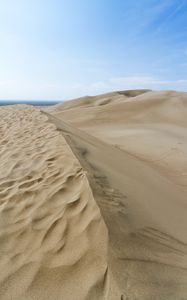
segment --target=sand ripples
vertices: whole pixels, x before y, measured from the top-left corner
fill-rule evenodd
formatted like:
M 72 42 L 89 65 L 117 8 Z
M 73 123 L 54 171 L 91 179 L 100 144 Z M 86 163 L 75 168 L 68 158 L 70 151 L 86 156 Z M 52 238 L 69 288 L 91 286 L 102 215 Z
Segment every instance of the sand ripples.
M 0 265 L 1 269 L 0 280 L 0 299 L 58 299 L 85 299 L 86 296 L 99 281 L 105 281 L 105 274 L 107 266 L 107 232 L 99 210 L 94 200 L 84 172 L 63 138 L 58 132 L 53 124 L 49 123 L 47 117 L 41 114 L 39 110 L 27 105 L 1 107 L 0 112 L 0 202 Z M 107 292 L 100 287 L 91 299 L 104 299 Z M 84 274 L 86 268 L 89 272 Z

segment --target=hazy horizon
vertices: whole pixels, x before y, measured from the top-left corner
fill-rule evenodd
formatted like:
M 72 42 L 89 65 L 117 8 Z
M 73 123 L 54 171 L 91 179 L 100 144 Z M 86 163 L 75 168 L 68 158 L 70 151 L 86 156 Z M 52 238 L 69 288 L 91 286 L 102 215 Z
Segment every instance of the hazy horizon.
M 96 96 L 105 94 L 115 92 L 119 92 L 123 90 L 117 90 L 113 89 L 115 90 L 104 91 L 100 93 L 87 94 L 79 96 L 71 97 L 64 99 L 0 99 L 0 105 L 1 107 L 2 103 L 17 103 L 15 104 L 24 103 L 37 103 L 37 105 L 39 105 L 38 103 L 51 103 L 48 105 L 54 105 L 60 103 L 67 102 L 65 101 L 77 99 L 83 97 Z M 174 92 L 176 90 L 168 89 L 150 90 L 152 89 L 149 90 L 154 92 L 165 91 L 170 91 Z M 187 89 L 186 91 L 181 90 L 177 90 L 177 92 L 186 93 L 187 93 Z M 140 88 L 142 89 L 132 89 L 133 90 L 144 90 L 144 88 Z M 131 89 L 126 89 L 126 91 L 131 90 Z M 44 105 L 46 104 L 42 104 Z M 146 91 L 146 88 L 145 89 Z

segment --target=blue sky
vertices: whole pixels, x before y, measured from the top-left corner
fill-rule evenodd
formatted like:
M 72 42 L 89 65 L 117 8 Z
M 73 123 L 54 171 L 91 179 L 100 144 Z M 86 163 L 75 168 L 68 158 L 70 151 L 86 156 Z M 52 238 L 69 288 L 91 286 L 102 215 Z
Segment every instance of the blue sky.
M 62 100 L 89 94 L 92 95 L 113 90 L 119 90 L 139 88 L 187 90 L 187 0 L 56 0 L 0 0 L 0 99 L 51 99 Z

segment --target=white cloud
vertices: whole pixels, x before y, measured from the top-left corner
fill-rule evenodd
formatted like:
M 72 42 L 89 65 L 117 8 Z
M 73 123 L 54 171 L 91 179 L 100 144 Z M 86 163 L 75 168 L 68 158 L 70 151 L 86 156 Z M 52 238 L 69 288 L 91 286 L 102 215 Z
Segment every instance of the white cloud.
M 157 32 L 160 32 L 167 23 L 167 22 L 175 17 L 179 11 L 181 11 L 186 4 L 186 0 L 182 0 L 180 1 L 176 1 L 176 5 L 174 5 L 173 10 L 172 9 L 171 13 L 169 13 L 167 17 L 162 19 L 162 23 L 161 21 L 158 28 L 157 27 Z M 172 5 L 172 1 L 170 4 Z
M 132 76 L 128 77 L 122 77 L 109 79 L 115 89 L 127 89 L 142 88 L 159 89 L 186 90 L 187 92 L 187 79 L 172 80 L 162 79 L 156 78 L 152 76 Z
M 138 76 L 132 76 L 116 77 L 110 78 L 104 81 L 93 82 L 89 84 L 81 83 L 76 83 L 68 84 L 51 82 L 53 83 L 37 83 L 18 81 L 0 81 L 0 99 L 39 99 L 43 99 L 47 100 L 51 99 L 58 100 L 64 100 L 74 98 L 81 96 L 90 95 L 94 95 L 116 90 L 137 89 L 169 90 L 180 90 L 187 91 L 187 79 L 169 80 L 161 79 L 151 76 L 140 75 Z M 20 90 L 22 93 L 22 97 L 20 97 Z
M 90 95 L 94 95 L 111 91 L 119 90 L 134 89 L 142 89 L 165 90 L 179 90 L 187 91 L 187 79 L 171 80 L 162 80 L 158 78 L 151 76 L 126 76 L 124 77 L 117 77 L 111 78 L 105 81 L 101 81 L 93 83 L 87 85 L 83 84 L 77 84 L 70 86 L 64 86 L 62 85 L 60 89 L 67 95 L 66 99 L 75 98 L 81 96 Z
M 167 84 L 168 82 L 169 81 L 165 81 L 159 80 L 153 77 L 149 76 L 128 76 L 130 77 L 125 77 L 111 78 L 110 81 L 111 83 L 123 85 L 135 86 L 140 85 L 142 86 L 156 84 Z

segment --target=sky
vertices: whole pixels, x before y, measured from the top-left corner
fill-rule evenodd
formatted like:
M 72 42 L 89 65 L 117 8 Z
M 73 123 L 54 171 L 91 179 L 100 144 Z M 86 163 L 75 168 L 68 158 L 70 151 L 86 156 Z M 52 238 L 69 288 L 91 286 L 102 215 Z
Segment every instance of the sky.
M 43 0 L 0 0 L 0 99 L 47 100 L 64 100 L 86 95 L 93 95 L 115 90 L 119 90 L 145 88 L 161 90 L 166 89 L 187 91 L 187 0 Z

